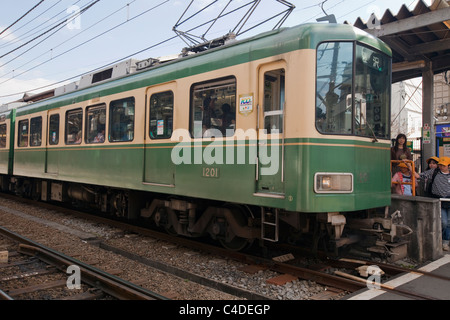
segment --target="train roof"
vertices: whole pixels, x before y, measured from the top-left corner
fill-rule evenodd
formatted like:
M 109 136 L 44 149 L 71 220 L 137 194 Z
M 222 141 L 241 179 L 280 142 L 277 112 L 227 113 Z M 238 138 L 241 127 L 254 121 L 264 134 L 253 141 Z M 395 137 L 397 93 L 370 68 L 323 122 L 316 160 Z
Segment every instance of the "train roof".
M 315 49 L 322 41 L 358 41 L 375 48 L 391 56 L 391 50 L 384 42 L 357 28 L 346 24 L 332 24 L 310 23 L 288 28 L 283 28 L 263 33 L 246 39 L 233 41 L 222 46 L 192 55 L 180 58 L 123 76 L 64 94 L 29 104 L 18 108 L 17 115 L 23 115 L 41 110 L 47 110 L 88 100 L 102 96 L 167 82 L 193 75 L 244 63 L 288 52 L 303 49 Z

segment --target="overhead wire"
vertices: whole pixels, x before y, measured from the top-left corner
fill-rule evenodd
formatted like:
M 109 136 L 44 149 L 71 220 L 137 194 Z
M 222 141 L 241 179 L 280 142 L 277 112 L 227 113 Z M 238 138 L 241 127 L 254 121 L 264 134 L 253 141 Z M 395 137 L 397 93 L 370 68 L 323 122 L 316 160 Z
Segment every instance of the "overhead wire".
M 351 11 L 346 13 L 347 14 L 342 15 L 339 17 L 337 18 L 342 18 L 354 12 L 359 10 L 364 7 L 365 7 L 370 4 L 374 2 L 376 2 L 376 0 L 372 0 L 356 8 Z
M 170 0 L 165 0 L 165 1 L 147 10 L 136 16 L 132 17 L 132 18 L 113 27 L 104 32 L 101 33 L 83 42 L 82 43 L 72 47 L 56 56 L 49 59 L 31 68 L 26 70 L 16 76 L 19 76 L 30 71 L 63 55 L 88 43 L 109 32 L 135 19 L 152 10 L 169 1 Z M 11 80 L 12 78 L 4 81 L 0 83 L 1 84 L 5 83 Z
M 243 27 L 248 23 L 250 17 L 252 17 L 255 11 L 260 4 L 262 0 L 250 0 L 236 8 L 229 11 L 225 12 L 229 5 L 231 4 L 232 0 L 229 0 L 216 17 L 209 20 L 188 31 L 182 31 L 178 30 L 178 27 L 195 17 L 217 2 L 218 0 L 212 2 L 188 17 L 181 21 L 195 0 L 191 0 L 191 1 L 181 16 L 173 27 L 173 31 L 191 48 L 201 44 L 197 39 L 201 39 L 205 43 L 209 41 L 205 37 L 215 23 L 219 20 L 248 6 L 249 6 L 247 11 L 236 25 L 231 31 L 235 36 L 241 35 L 273 19 L 283 15 L 279 22 L 275 25 L 274 29 L 280 28 L 292 11 L 294 10 L 295 6 L 284 0 L 275 0 L 289 8 L 284 11 L 242 31 Z M 195 35 L 188 33 L 192 30 L 206 25 L 210 24 L 206 31 L 201 35 Z
M 59 0 L 37 16 L 22 25 L 14 30 L 13 32 L 16 33 L 37 19 L 44 14 L 49 11 L 60 3 L 63 0 Z M 12 34 L 7 34 L 5 35 L 0 37 L 0 39 L 4 39 L 10 36 Z M 21 36 L 16 36 L 16 40 L 15 38 L 14 41 L 9 41 L 12 42 L 17 42 Z M 36 27 L 35 27 L 31 29 L 33 30 L 29 30 L 24 34 L 31 32 L 31 31 L 36 29 Z
M 4 54 L 0 55 L 0 59 L 14 52 L 31 43 L 40 38 L 46 34 L 59 27 L 62 25 L 64 25 L 74 17 L 81 15 L 83 13 L 88 10 L 101 0 L 94 0 L 92 3 L 78 12 L 74 14 L 68 19 L 60 22 L 56 25 L 47 30 L 39 35 L 10 51 Z M 58 29 L 59 30 L 62 28 Z
M 95 23 L 89 27 L 83 29 L 83 30 L 71 37 L 62 42 L 50 49 L 50 53 L 51 52 L 65 43 L 79 36 L 83 33 L 102 22 L 113 15 L 127 7 L 130 4 L 138 0 L 132 0 L 131 2 L 115 11 L 102 19 L 99 20 Z M 26 53 L 50 37 L 51 35 L 50 36 L 44 39 L 40 42 L 26 51 L 12 59 L 2 65 L 0 65 L 0 67 L 2 67 Z M 28 61 L 21 65 L 16 67 L 17 70 L 17 68 L 21 68 L 38 59 L 43 55 L 38 55 L 38 56 Z M 71 18 L 79 16 L 81 12 L 73 15 L 67 19 L 68 22 Z M 14 70 L 0 76 L 0 78 L 8 75 L 14 72 Z M 59 29 L 55 31 L 55 33 L 57 32 L 64 27 L 66 26 L 62 25 Z
M 44 2 L 44 0 L 42 0 L 34 6 L 24 14 L 18 19 L 10 25 L 4 29 L 4 30 L 0 32 L 0 35 L 4 33 L 4 32 L 8 30 L 17 23 L 21 20 L 27 15 Z
M 14 77 L 16 77 L 28 72 L 65 54 L 88 43 L 109 32 L 149 12 L 166 3 L 171 0 L 166 0 L 155 6 L 151 8 L 111 28 L 106 31 L 95 36 L 65 51 L 60 54 L 37 65 L 24 71 L 19 74 Z M 97 70 L 131 57 L 132 56 L 146 51 L 165 42 L 172 40 L 178 36 L 173 37 L 168 39 L 151 46 L 120 59 L 119 59 L 104 66 L 95 69 L 91 71 Z M 33 91 L 45 88 L 64 82 L 68 81 L 74 78 L 79 77 L 85 73 L 79 75 L 45 86 L 33 89 Z M 12 96 L 23 93 L 23 90 L 22 92 L 0 96 L 1 98 L 6 97 Z M 13 79 L 14 78 L 10 78 L 0 83 L 3 84 Z
M 109 63 L 102 66 L 94 69 L 88 72 L 93 72 L 124 60 L 134 56 L 158 46 L 175 39 L 179 36 L 177 35 L 152 45 L 143 49 Z M 124 24 L 122 23 L 110 29 L 99 35 L 88 40 L 77 46 L 70 49 L 51 59 L 45 61 L 15 76 L 15 77 L 19 76 L 36 68 L 74 49 L 79 47 L 116 28 Z M 78 78 L 87 73 L 83 73 L 51 84 L 30 90 L 31 91 L 38 90 L 54 86 L 61 83 L 69 81 L 75 78 Z M 136 16 L 129 20 L 130 21 L 138 17 L 159 6 L 164 4 L 170 0 L 166 0 L 160 4 Z M 23 93 L 23 90 L 21 92 L 0 96 L 0 98 L 8 97 L 17 95 Z M 207 23 L 202 24 L 202 25 L 194 27 L 186 32 L 189 32 Z M 0 83 L 0 85 L 13 79 L 12 78 Z
M 23 33 L 19 35 L 15 36 L 15 39 L 9 41 L 3 45 L 0 46 L 0 49 L 10 46 L 17 42 L 22 41 L 42 31 L 45 27 L 41 28 L 41 26 L 45 26 L 49 21 L 53 21 L 55 18 L 63 13 L 65 13 L 68 11 L 65 9 L 60 11 L 51 17 L 44 21 L 38 25 Z M 44 14 L 49 11 L 63 0 L 59 0 L 59 1 L 40 14 L 41 17 Z M 15 33 L 39 17 L 34 18 L 34 19 L 29 21 L 20 27 L 14 30 L 14 34 Z M 78 0 L 71 5 L 74 6 L 82 0 Z M 10 34 L 0 38 L 1 39 L 6 39 Z M 61 19 L 55 22 L 53 23 L 58 23 Z
M 0 64 L 0 68 L 8 64 L 22 56 L 44 42 L 59 31 L 64 28 L 66 23 L 72 19 L 74 19 L 78 17 L 88 9 L 91 7 L 87 7 L 72 15 L 66 20 L 60 23 L 59 23 L 46 32 L 47 33 L 51 31 L 56 28 L 58 28 L 56 30 L 46 37 L 37 43 L 20 54 L 15 56 L 15 57 L 6 62 L 1 65 Z M 37 57 L 26 63 L 16 68 L 20 68 L 32 61 L 33 61 L 41 57 L 41 55 L 38 55 Z M 3 75 L 2 77 L 14 72 L 14 70 L 11 71 Z M 4 56 L 0 56 L 1 59 Z
M 170 0 L 167 0 L 154 7 L 130 19 L 125 22 L 118 25 L 76 46 L 71 48 L 60 54 L 18 74 L 14 77 L 17 77 L 57 58 L 97 38 L 113 30 L 129 21 L 130 21 L 150 11 L 151 10 L 168 2 Z M 177 35 L 169 38 L 152 45 L 126 56 L 94 69 L 88 72 L 94 72 L 129 58 L 149 50 L 163 44 L 175 39 L 179 36 Z M 31 91 L 38 90 L 54 86 L 61 83 L 67 82 L 75 78 L 78 78 L 86 73 L 85 71 L 84 73 L 76 75 L 72 77 L 44 86 L 30 90 Z M 23 90 L 21 92 L 0 96 L 0 98 L 8 97 L 17 95 L 23 93 Z M 320 5 L 320 3 L 318 4 L 309 6 L 301 9 L 308 9 Z M 186 31 L 189 32 L 199 27 L 198 26 Z M 2 84 L 13 79 L 12 78 L 0 83 Z M 343 0 L 337 4 L 339 4 L 345 0 Z M 180 18 L 178 22 L 182 19 Z
M 132 0 L 132 1 L 128 3 L 124 6 L 118 9 L 101 19 L 100 19 L 95 23 L 88 27 L 84 28 L 80 32 L 69 38 L 60 43 L 52 48 L 52 50 L 56 49 L 57 48 L 79 36 L 90 29 L 97 25 L 101 23 L 115 14 L 126 8 L 128 9 L 130 4 L 131 4 L 138 0 Z M 131 19 L 129 18 L 127 18 L 127 21 Z
M 173 30 L 182 40 L 184 42 L 189 46 L 193 44 L 200 44 L 195 38 L 201 39 L 202 41 L 206 41 L 205 37 L 209 29 L 201 36 L 193 35 L 188 33 L 196 29 L 204 26 L 211 23 L 212 26 L 219 18 L 223 18 L 231 14 L 240 10 L 245 7 L 250 5 L 259 0 L 253 0 L 246 3 L 228 12 L 224 13 L 223 12 L 217 17 L 209 20 L 197 26 L 186 31 L 181 31 L 176 28 L 185 23 L 218 1 L 216 0 L 200 10 L 188 17 L 184 20 L 180 22 L 180 21 L 184 16 L 192 4 L 194 0 L 191 0 L 191 2 L 185 10 L 179 19 L 174 26 Z M 228 7 L 228 5 L 231 1 L 225 6 Z M 187 42 L 186 40 L 190 41 L 191 43 Z
M 307 7 L 308 9 L 314 7 L 318 6 L 318 7 L 323 11 L 313 16 L 308 18 L 307 20 L 303 21 L 303 23 L 304 23 L 311 20 L 312 19 L 314 19 L 320 16 L 325 12 L 323 6 L 324 3 L 328 1 L 329 0 L 322 0 L 320 3 Z M 346 0 L 343 0 L 341 1 L 326 10 L 334 9 L 333 8 L 335 7 L 345 1 Z
M 172 40 L 176 39 L 179 36 L 174 36 L 169 38 L 150 46 L 135 52 L 129 55 L 116 60 L 91 70 L 88 72 L 94 72 L 127 59 L 156 47 Z M 43 89 L 54 86 L 58 84 L 66 82 L 76 78 L 80 78 L 82 76 L 86 74 L 87 73 L 83 73 L 64 79 L 45 86 L 38 87 L 27 91 L 33 91 Z M 11 93 L 13 94 L 4 95 L 0 96 L 0 98 L 15 96 L 26 92 L 22 91 L 21 92 Z

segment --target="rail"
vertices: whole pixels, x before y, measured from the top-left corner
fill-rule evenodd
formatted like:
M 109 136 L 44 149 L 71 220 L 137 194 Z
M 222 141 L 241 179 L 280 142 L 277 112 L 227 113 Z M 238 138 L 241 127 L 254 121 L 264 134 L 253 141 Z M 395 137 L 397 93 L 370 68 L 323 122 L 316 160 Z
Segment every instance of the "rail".
M 410 185 L 411 185 L 412 192 L 412 196 L 416 196 L 416 184 L 415 169 L 414 162 L 411 160 L 391 160 L 391 175 L 392 177 L 392 172 L 393 164 L 396 163 L 410 163 L 411 165 L 411 180 L 410 182 L 398 181 L 394 181 L 390 182 L 393 184 Z
M 38 256 L 40 260 L 52 265 L 57 266 L 58 269 L 65 270 L 71 265 L 78 265 L 83 275 L 82 281 L 101 290 L 106 293 L 120 300 L 169 300 L 169 299 L 156 293 L 131 283 L 87 264 L 46 247 L 0 226 L 0 233 L 3 235 L 20 243 L 20 249 L 22 253 L 33 256 Z M 2 299 L 8 299 L 8 296 L 3 296 Z

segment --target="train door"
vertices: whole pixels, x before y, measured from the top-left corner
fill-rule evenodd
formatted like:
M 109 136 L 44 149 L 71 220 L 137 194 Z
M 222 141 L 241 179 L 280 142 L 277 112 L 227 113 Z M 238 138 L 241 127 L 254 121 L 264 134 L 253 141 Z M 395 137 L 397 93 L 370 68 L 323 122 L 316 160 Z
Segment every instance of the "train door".
M 177 83 L 173 82 L 148 88 L 146 94 L 146 122 L 144 164 L 144 184 L 164 186 L 171 187 L 175 187 L 175 165 L 171 158 L 171 154 L 173 145 L 171 140 L 173 129 L 174 111 L 176 84 Z
M 59 111 L 53 111 L 48 111 L 47 130 L 46 158 L 45 173 L 54 174 L 59 174 L 59 152 L 57 147 L 59 144 L 60 138 L 60 116 Z
M 258 150 L 257 193 L 268 193 L 274 196 L 278 195 L 283 197 L 284 193 L 284 137 L 285 131 L 284 126 L 285 98 L 286 94 L 285 89 L 285 62 L 277 62 L 272 64 L 266 65 L 260 68 L 258 81 L 259 85 L 258 95 L 259 115 Z
M 11 125 L 12 122 L 7 119 L 5 114 L 0 117 L 0 173 L 3 174 L 9 174 L 9 163 L 10 155 L 8 139 L 9 135 L 8 133 L 8 129 Z

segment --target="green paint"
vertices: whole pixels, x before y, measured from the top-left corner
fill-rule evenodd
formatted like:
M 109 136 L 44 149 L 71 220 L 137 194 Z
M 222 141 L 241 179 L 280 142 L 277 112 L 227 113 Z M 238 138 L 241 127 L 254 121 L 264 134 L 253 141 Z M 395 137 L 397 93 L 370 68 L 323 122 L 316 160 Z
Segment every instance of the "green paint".
M 249 147 L 242 147 L 245 141 L 236 141 L 235 145 L 224 148 L 222 158 L 214 163 L 199 162 L 199 158 L 207 152 L 208 142 L 196 147 L 185 146 L 184 150 L 190 153 L 190 163 L 172 164 L 171 153 L 176 144 L 166 144 L 153 148 L 144 149 L 142 145 L 110 146 L 86 148 L 80 147 L 48 149 L 48 159 L 58 159 L 58 175 L 50 175 L 44 173 L 43 160 L 45 156 L 45 148 L 16 153 L 15 170 L 16 174 L 61 180 L 156 192 L 224 201 L 282 208 L 293 211 L 313 212 L 334 211 L 350 211 L 390 204 L 390 186 L 389 145 L 379 143 L 375 144 L 356 141 L 320 139 L 288 139 L 285 146 L 284 199 L 256 197 L 252 194 L 259 191 L 256 179 L 256 164 L 249 162 L 248 155 L 244 164 L 238 164 L 237 153 L 244 151 L 246 155 L 250 154 Z M 350 194 L 316 194 L 313 190 L 314 176 L 315 172 L 339 172 L 352 173 L 354 177 L 354 192 Z M 281 184 L 281 170 L 276 175 L 267 177 Z M 233 161 L 226 158 L 232 149 Z M 329 146 L 333 142 L 342 146 Z M 269 193 L 273 190 L 263 190 Z M 49 161 L 48 166 L 54 165 Z

